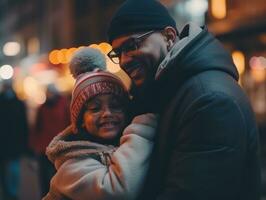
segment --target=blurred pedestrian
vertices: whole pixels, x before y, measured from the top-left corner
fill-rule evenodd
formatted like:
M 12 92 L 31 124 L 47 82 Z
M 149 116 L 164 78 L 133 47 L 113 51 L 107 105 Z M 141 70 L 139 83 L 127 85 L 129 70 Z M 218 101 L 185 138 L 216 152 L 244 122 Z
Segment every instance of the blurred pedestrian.
M 67 98 L 59 93 L 57 89 L 54 84 L 48 84 L 46 92 L 46 101 L 37 109 L 37 113 L 36 118 L 32 132 L 30 138 L 31 147 L 33 151 L 37 157 L 39 165 L 40 178 L 40 182 L 42 194 L 46 194 L 48 192 L 50 179 L 56 171 L 53 166 L 47 158 L 45 154 L 46 148 L 52 139 L 54 137 L 63 129 L 70 123 L 69 112 L 69 102 Z
M 1 129 L 0 134 L 1 138 L 0 143 L 0 183 L 5 200 L 13 199 L 17 199 L 19 186 L 19 179 L 20 175 L 19 160 L 22 155 L 28 153 L 28 124 L 26 112 L 26 107 L 23 101 L 18 99 L 15 92 L 12 87 L 12 80 L 4 80 L 1 84 L 2 84 L 2 88 L 0 92 L 0 125 Z
M 153 156 L 148 175 L 142 194 L 141 199 L 150 199 L 215 200 L 258 200 L 260 195 L 259 140 L 255 117 L 247 97 L 238 83 L 239 75 L 230 55 L 221 44 L 208 30 L 206 26 L 200 27 L 192 23 L 186 24 L 179 34 L 174 20 L 166 9 L 158 0 L 126 0 L 114 15 L 111 21 L 108 33 L 110 42 L 113 48 L 108 54 L 112 61 L 119 64 L 132 80 L 133 112 L 141 113 L 146 112 L 158 112 L 160 116 L 158 131 L 156 135 Z

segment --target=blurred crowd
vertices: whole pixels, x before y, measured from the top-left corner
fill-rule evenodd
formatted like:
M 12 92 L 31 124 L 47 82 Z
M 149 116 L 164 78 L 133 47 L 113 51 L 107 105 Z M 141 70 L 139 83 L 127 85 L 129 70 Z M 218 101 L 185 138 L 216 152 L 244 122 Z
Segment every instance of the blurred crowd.
M 55 85 L 51 84 L 47 85 L 46 92 L 46 101 L 36 109 L 36 116 L 32 125 L 28 123 L 26 103 L 18 98 L 12 87 L 12 80 L 2 82 L 0 91 L 0 125 L 1 129 L 0 152 L 0 199 L 9 200 L 38 199 L 49 191 L 49 182 L 55 171 L 53 166 L 45 155 L 45 151 L 46 147 L 54 136 L 64 129 L 69 123 L 69 98 L 59 93 Z

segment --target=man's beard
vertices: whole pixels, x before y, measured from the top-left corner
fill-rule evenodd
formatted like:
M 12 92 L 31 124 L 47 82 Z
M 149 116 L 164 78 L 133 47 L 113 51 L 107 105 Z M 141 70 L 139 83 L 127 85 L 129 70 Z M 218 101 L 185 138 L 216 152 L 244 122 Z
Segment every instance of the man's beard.
M 156 80 L 155 82 L 155 74 L 157 70 L 157 67 L 150 67 L 147 73 L 148 75 L 144 81 L 142 85 L 138 86 L 132 81 L 131 87 L 129 91 L 133 98 L 131 102 L 132 103 L 130 107 L 134 116 L 135 115 L 151 112 L 152 113 L 157 113 L 158 109 L 157 101 L 158 99 L 158 84 Z
M 158 98 L 156 94 L 157 87 L 156 84 L 155 80 L 150 78 L 150 79 L 145 82 L 141 87 L 137 87 L 134 83 L 132 83 L 130 91 L 130 93 L 133 97 L 130 108 L 132 112 L 131 112 L 134 116 L 137 115 L 150 112 L 155 113 L 157 109 L 156 108 L 156 99 Z

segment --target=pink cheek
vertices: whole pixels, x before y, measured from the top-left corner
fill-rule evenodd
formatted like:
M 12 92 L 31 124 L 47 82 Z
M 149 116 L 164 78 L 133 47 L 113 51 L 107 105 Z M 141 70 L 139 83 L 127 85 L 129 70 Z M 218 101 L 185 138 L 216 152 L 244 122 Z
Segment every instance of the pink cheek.
M 86 127 L 90 128 L 94 127 L 93 124 L 95 124 L 95 123 L 92 117 L 91 117 L 87 115 L 86 117 L 85 115 L 84 122 L 86 125 Z

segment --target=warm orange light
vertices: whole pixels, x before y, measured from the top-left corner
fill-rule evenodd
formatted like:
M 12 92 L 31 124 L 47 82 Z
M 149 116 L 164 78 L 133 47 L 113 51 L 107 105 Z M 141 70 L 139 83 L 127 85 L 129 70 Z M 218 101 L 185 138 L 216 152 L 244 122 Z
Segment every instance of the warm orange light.
M 77 50 L 77 48 L 71 48 L 67 50 L 66 55 L 67 62 L 71 62 L 70 61 L 73 55 Z
M 45 102 L 46 98 L 46 96 L 42 87 L 38 81 L 34 78 L 29 76 L 25 78 L 23 82 L 24 90 L 27 97 L 27 98 L 37 104 L 43 104 Z
M 107 70 L 111 72 L 112 73 L 116 73 L 121 70 L 120 66 L 118 64 L 114 64 L 109 58 L 108 59 L 106 55 L 106 58 Z
M 239 74 L 242 75 L 244 73 L 245 69 L 245 59 L 244 54 L 240 51 L 234 51 L 232 54 L 232 56 L 234 63 L 236 66 Z
M 68 61 L 66 55 L 68 50 L 66 49 L 61 49 L 59 54 L 58 52 L 58 59 L 60 62 L 60 63 L 64 64 L 68 63 Z
M 266 59 L 263 57 L 253 57 L 250 59 L 251 75 L 254 80 L 254 81 L 259 82 L 264 82 L 266 79 Z
M 211 3 L 211 10 L 213 17 L 217 18 L 218 19 L 222 19 L 226 17 L 226 0 L 212 0 Z
M 36 74 L 48 68 L 49 67 L 45 64 L 40 62 L 36 63 L 34 63 L 31 68 L 30 71 L 31 74 Z
M 114 74 L 117 75 L 123 82 L 127 88 L 128 90 L 130 88 L 131 84 L 131 80 L 127 74 L 122 70 L 120 70 L 116 73 Z
M 38 53 L 40 50 L 40 42 L 38 38 L 36 37 L 32 38 L 29 39 L 27 49 L 28 47 L 28 53 L 31 54 Z
M 252 69 L 251 71 L 251 75 L 254 80 L 254 81 L 259 82 L 264 82 L 266 78 L 266 76 L 265 71 L 256 69 Z
M 89 47 L 94 48 L 100 50 L 101 50 L 99 46 L 96 44 L 93 44 L 89 45 Z
M 100 43 L 98 46 L 103 53 L 106 54 L 110 52 L 112 48 L 112 46 L 108 43 L 102 42 L 104 43 Z
M 49 61 L 53 64 L 58 64 L 61 62 L 58 60 L 58 56 L 59 50 L 54 50 L 50 52 L 49 55 Z
M 85 48 L 85 46 L 81 46 L 77 48 L 79 50 L 83 48 Z

